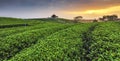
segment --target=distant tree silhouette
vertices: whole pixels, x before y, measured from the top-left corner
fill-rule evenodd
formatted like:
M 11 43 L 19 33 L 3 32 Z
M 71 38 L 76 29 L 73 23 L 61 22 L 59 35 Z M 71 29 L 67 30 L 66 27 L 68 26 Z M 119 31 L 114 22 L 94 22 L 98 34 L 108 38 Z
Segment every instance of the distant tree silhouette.
M 105 15 L 107 16 L 103 16 L 103 20 L 106 21 L 111 21 L 119 19 L 118 18 L 118 16 L 116 15 Z
M 99 18 L 99 20 L 105 20 L 103 18 Z
M 78 17 L 74 17 L 74 22 L 78 22 L 78 21 L 82 20 L 83 17 L 81 16 L 76 16 Z
M 98 20 L 94 19 L 93 22 L 98 22 Z
M 110 18 L 113 20 L 117 20 L 118 18 L 118 16 L 116 15 L 112 15 Z
M 54 14 L 50 17 L 54 19 L 57 18 L 59 17 L 57 16 Z

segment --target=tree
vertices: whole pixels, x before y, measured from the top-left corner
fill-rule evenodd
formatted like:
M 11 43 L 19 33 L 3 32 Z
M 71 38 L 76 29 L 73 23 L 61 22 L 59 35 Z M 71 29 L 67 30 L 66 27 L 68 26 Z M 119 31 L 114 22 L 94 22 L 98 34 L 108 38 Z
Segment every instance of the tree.
M 54 14 L 50 17 L 54 19 L 57 18 L 59 17 L 57 16 Z
M 107 16 L 103 16 L 103 20 L 104 20 L 108 21 L 113 20 L 111 21 L 116 20 L 118 19 L 118 16 L 116 15 L 105 15 Z
M 82 16 L 78 16 L 74 18 L 74 21 L 77 22 L 81 20 L 82 20 L 83 17 Z
M 98 22 L 98 20 L 94 19 L 93 22 Z
M 99 20 L 105 20 L 103 18 L 99 18 Z
M 117 20 L 118 18 L 118 16 L 116 15 L 112 15 L 111 18 L 113 20 Z

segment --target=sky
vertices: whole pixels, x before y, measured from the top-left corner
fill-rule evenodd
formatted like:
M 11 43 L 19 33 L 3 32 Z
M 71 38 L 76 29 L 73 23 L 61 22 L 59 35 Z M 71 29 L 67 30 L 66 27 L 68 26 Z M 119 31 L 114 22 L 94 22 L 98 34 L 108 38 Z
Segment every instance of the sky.
M 60 17 L 63 18 L 73 19 L 74 17 L 79 16 L 83 16 L 83 18 L 89 19 L 93 19 L 97 18 L 96 19 L 103 16 L 104 15 L 110 15 L 115 14 L 119 16 L 120 18 L 120 0 L 0 0 L 0 16 L 3 17 L 9 17 L 24 18 L 45 18 L 49 17 L 53 14 L 55 14 Z

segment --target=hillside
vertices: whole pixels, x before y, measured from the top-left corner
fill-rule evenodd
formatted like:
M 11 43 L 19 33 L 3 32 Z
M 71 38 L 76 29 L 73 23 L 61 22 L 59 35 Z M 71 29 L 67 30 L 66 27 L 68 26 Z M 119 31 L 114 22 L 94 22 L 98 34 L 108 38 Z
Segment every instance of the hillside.
M 110 22 L 92 23 L 74 23 L 68 20 L 64 19 L 48 19 L 50 18 L 44 19 L 25 19 L 7 18 L 0 18 L 0 61 L 120 61 L 120 37 L 120 22 Z

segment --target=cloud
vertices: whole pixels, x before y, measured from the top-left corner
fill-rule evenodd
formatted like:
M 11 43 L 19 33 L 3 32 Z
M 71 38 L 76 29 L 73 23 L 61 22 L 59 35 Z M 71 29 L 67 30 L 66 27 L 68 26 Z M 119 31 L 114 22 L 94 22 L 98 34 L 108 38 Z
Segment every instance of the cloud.
M 97 9 L 95 10 L 100 9 L 102 9 L 114 6 L 119 6 L 120 4 L 120 0 L 72 0 L 75 2 L 67 3 L 67 6 L 64 6 L 64 10 L 68 9 L 70 11 L 81 11 L 84 10 L 82 11 L 86 10 L 95 9 L 93 10 Z M 72 8 L 72 9 L 71 10 L 71 8 Z
M 120 6 L 120 0 L 0 0 L 0 13 L 3 13 L 1 14 L 0 15 L 3 16 L 1 15 L 10 13 L 11 16 L 12 12 L 14 14 L 16 14 L 16 16 L 22 15 L 21 16 L 23 15 L 19 13 L 20 12 L 24 12 L 24 15 L 25 13 L 27 17 L 27 14 L 30 16 L 30 14 L 26 13 L 27 11 L 31 11 L 29 13 L 31 12 L 32 13 L 36 12 L 35 13 L 40 13 L 44 11 L 44 15 L 49 15 L 48 12 L 48 11 L 52 13 L 56 13 L 60 15 L 60 16 L 71 17 L 75 16 L 76 15 L 85 14 L 83 15 L 87 17 L 96 16 L 94 17 L 99 16 L 101 16 L 103 14 L 111 14 L 118 13 L 116 14 L 120 13 L 119 11 L 117 6 Z M 113 7 L 117 7 L 117 8 L 111 9 L 109 9 Z M 69 16 L 67 12 L 68 12 L 72 14 L 70 15 L 69 13 Z M 33 11 L 33 10 L 37 10 L 37 12 Z M 13 12 L 18 12 L 18 13 L 17 14 Z M 32 15 L 31 13 L 31 17 L 32 17 Z M 42 17 L 42 14 L 41 15 Z M 94 15 L 91 15 L 92 14 Z
M 0 8 L 5 7 L 13 7 L 17 6 L 18 8 L 21 7 L 49 7 L 51 2 L 50 1 L 52 0 L 0 0 Z
M 93 9 L 105 8 L 117 5 L 120 5 L 120 0 L 0 0 L 0 8 L 5 7 L 15 7 L 13 6 L 22 7 L 33 7 L 31 8 L 36 7 L 43 7 L 47 8 L 53 6 L 51 7 L 62 9 L 76 10 L 80 10 Z M 70 9 L 73 8 L 75 9 Z
M 67 12 L 69 11 L 64 11 L 65 14 L 70 15 L 76 16 L 79 15 L 83 16 L 87 18 L 95 18 L 105 15 L 118 14 L 116 15 L 120 16 L 119 12 L 120 14 L 120 6 L 113 6 L 115 7 L 111 7 L 103 9 L 92 10 L 91 8 L 91 10 L 81 11 L 71 11 Z

